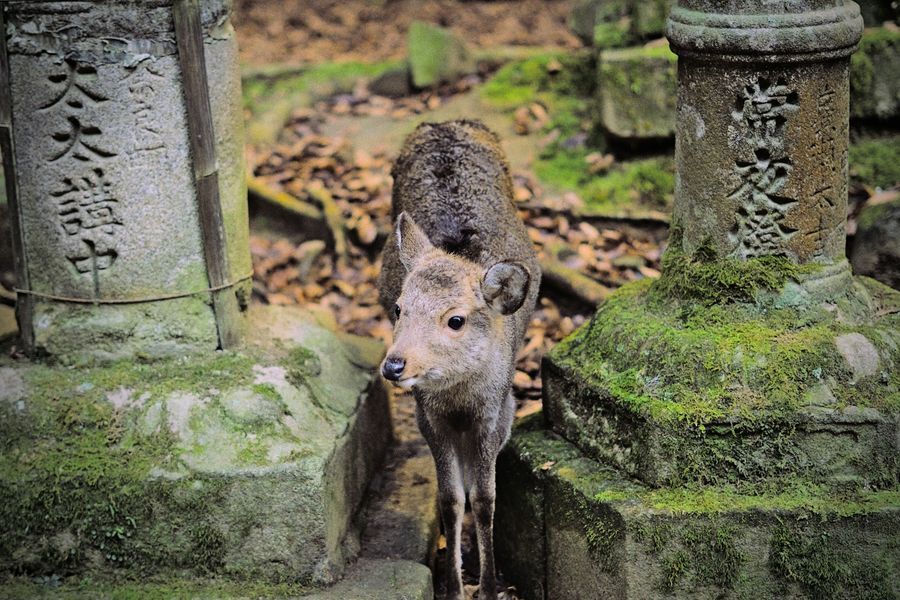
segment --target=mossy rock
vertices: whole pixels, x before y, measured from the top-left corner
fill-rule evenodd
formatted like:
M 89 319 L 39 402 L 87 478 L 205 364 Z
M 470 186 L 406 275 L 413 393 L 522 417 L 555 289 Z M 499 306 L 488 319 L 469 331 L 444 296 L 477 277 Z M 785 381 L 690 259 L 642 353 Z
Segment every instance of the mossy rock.
M 670 0 L 580 0 L 573 4 L 569 18 L 569 28 L 586 43 L 600 49 L 624 47 L 651 37 L 658 37 L 664 34 L 666 20 L 671 4 Z
M 879 27 L 865 30 L 857 52 L 851 57 L 850 80 L 850 110 L 851 118 L 858 118 L 888 120 L 900 116 L 900 32 L 894 28 Z
M 474 71 L 476 67 L 473 57 L 462 40 L 449 30 L 419 21 L 413 21 L 410 25 L 408 33 L 408 58 L 413 86 L 420 89 L 430 87 Z
M 831 277 L 804 276 L 784 259 L 720 262 L 679 261 L 671 249 L 664 260 L 663 276 L 655 282 L 645 280 L 619 288 L 599 309 L 592 321 L 558 344 L 544 361 L 545 406 L 551 426 L 594 457 L 607 462 L 652 485 L 671 485 L 692 482 L 741 484 L 803 476 L 818 482 L 866 487 L 894 484 L 900 475 L 897 447 L 897 416 L 900 411 L 900 316 L 900 293 L 869 279 L 852 280 L 843 269 Z M 819 287 L 833 279 L 846 288 L 842 293 L 826 293 Z
M 374 63 L 349 62 L 325 63 L 307 67 L 281 64 L 270 65 L 260 69 L 246 70 L 242 73 L 242 91 L 244 108 L 247 115 L 246 134 L 248 144 L 260 146 L 274 143 L 284 127 L 292 111 L 300 107 L 309 107 L 316 101 L 338 93 L 351 91 L 358 80 L 375 78 L 386 72 L 401 67 L 399 61 L 386 61 Z
M 855 273 L 872 277 L 896 289 L 900 289 L 900 196 L 891 201 L 864 207 L 857 218 L 857 228 L 851 247 L 850 259 Z
M 383 350 L 377 345 L 336 333 L 334 324 L 319 313 L 281 308 L 254 308 L 251 312 L 252 334 L 242 352 L 223 352 L 145 363 L 123 363 L 80 369 L 0 360 L 0 568 L 4 573 L 37 576 L 105 573 L 134 578 L 177 571 L 237 579 L 320 584 L 339 576 L 357 546 L 356 512 L 372 473 L 379 465 L 391 433 L 386 397 L 374 371 Z
M 849 170 L 850 180 L 857 184 L 872 187 L 888 188 L 900 184 L 900 135 L 894 134 L 881 137 L 860 139 L 853 142 L 849 148 Z
M 605 51 L 601 53 L 598 68 L 598 110 L 599 124 L 605 132 L 619 139 L 638 140 L 665 138 L 673 138 L 675 129 L 676 83 L 676 71 L 677 57 L 666 45 Z
M 68 581 L 53 577 L 39 578 L 33 581 L 15 581 L 0 584 L 0 595 L 18 599 L 65 598 L 73 600 L 177 600 L 245 600 L 249 598 L 273 598 L 319 600 L 432 600 L 434 596 L 431 573 L 427 566 L 406 560 L 361 559 L 351 567 L 345 579 L 328 589 L 320 590 L 292 583 L 238 582 L 212 578 L 190 578 L 183 576 L 147 578 L 139 582 L 130 582 L 83 579 L 79 581 Z
M 505 576 L 528 598 L 607 598 L 618 600 L 669 598 L 736 598 L 753 599 L 798 598 L 895 598 L 900 589 L 893 567 L 900 561 L 900 544 L 895 533 L 900 525 L 900 489 L 834 494 L 799 478 L 780 491 L 739 492 L 728 486 L 651 489 L 634 483 L 612 469 L 583 456 L 575 446 L 542 428 L 539 414 L 518 425 L 499 459 L 496 522 L 503 525 L 505 541 L 496 545 Z M 531 545 L 536 536 L 542 543 Z

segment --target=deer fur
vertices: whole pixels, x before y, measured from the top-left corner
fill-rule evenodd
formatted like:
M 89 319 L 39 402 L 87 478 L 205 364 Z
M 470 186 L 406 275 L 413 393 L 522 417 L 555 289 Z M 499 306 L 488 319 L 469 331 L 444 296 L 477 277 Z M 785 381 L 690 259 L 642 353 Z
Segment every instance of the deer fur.
M 540 270 L 525 228 L 514 207 L 510 172 L 496 135 L 478 121 L 462 120 L 419 126 L 407 140 L 393 170 L 394 184 L 392 212 L 396 225 L 385 246 L 379 288 L 382 303 L 394 323 L 394 341 L 382 365 L 382 374 L 396 385 L 414 392 L 418 425 L 434 456 L 438 480 L 439 507 L 446 537 L 449 566 L 447 598 L 463 599 L 460 539 L 466 494 L 474 513 L 480 560 L 480 600 L 497 598 L 493 550 L 493 525 L 496 457 L 509 436 L 516 406 L 511 391 L 515 360 L 539 292 Z M 465 319 L 458 330 L 451 326 L 460 318 Z

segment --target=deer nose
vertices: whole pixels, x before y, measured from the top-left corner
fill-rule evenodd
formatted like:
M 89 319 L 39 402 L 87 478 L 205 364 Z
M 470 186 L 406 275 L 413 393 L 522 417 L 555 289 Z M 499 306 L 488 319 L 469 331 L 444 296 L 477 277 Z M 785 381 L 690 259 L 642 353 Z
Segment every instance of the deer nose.
M 385 361 L 382 367 L 382 372 L 384 377 L 389 380 L 398 381 L 405 367 L 405 359 L 394 357 L 388 357 Z

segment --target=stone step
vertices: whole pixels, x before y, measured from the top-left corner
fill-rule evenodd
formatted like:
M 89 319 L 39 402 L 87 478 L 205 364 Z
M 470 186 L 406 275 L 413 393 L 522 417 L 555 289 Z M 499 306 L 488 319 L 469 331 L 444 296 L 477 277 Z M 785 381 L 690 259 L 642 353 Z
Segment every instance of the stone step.
M 609 298 L 592 321 L 553 349 L 543 363 L 544 405 L 549 425 L 592 457 L 654 487 L 687 484 L 757 482 L 799 477 L 823 484 L 877 489 L 900 481 L 897 366 L 900 361 L 899 293 L 866 278 L 849 285 L 848 295 L 831 307 L 810 307 L 803 315 L 792 306 L 761 308 L 751 303 L 712 307 L 696 303 L 662 303 L 649 280 L 623 287 Z M 878 317 L 856 319 L 853 310 Z
M 375 371 L 384 350 L 379 343 L 336 332 L 336 325 L 328 313 L 290 308 L 256 307 L 251 309 L 249 340 L 241 352 L 219 352 L 145 363 L 128 362 L 99 367 L 77 369 L 11 360 L 4 349 L 0 370 L 0 571 L 31 575 L 115 573 L 140 576 L 177 570 L 192 575 L 320 585 L 336 580 L 359 549 L 358 511 L 373 473 L 380 467 L 391 436 L 387 396 Z
M 321 600 L 433 600 L 434 596 L 430 570 L 423 565 L 411 561 L 395 560 L 362 559 L 350 566 L 345 579 L 328 589 L 311 591 L 297 585 L 282 584 L 240 583 L 219 580 L 175 578 L 136 583 L 80 583 L 59 585 L 51 577 L 42 582 L 14 582 L 0 583 L 0 597 L 34 600 L 46 598 L 60 598 L 102 600 L 120 598 L 144 598 L 206 600 L 235 600 L 252 598 Z
M 495 536 L 498 559 L 506 576 L 528 600 L 567 599 L 653 600 L 659 598 L 825 598 L 898 597 L 900 586 L 896 573 L 900 552 L 896 532 L 900 530 L 900 488 L 831 496 L 821 487 L 798 479 L 778 493 L 748 493 L 729 486 L 651 489 L 624 478 L 620 473 L 586 457 L 578 449 L 556 434 L 543 429 L 540 414 L 518 424 L 499 461 Z
M 414 421 L 414 400 L 409 393 L 402 394 L 392 389 L 390 393 L 394 416 L 396 442 L 388 451 L 383 467 L 373 481 L 364 515 L 365 525 L 362 535 L 360 557 L 376 559 L 397 559 L 414 561 L 433 567 L 439 531 L 439 517 L 437 507 L 437 481 L 434 464 L 431 454 Z

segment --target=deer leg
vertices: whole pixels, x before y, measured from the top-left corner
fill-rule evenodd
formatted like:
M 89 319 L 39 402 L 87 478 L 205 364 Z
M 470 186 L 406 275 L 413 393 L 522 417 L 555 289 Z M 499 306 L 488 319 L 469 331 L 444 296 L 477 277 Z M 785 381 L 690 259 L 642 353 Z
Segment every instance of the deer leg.
M 461 538 L 465 502 L 464 487 L 460 465 L 455 452 L 450 448 L 445 447 L 437 451 L 432 449 L 435 460 L 438 483 L 439 508 L 447 544 L 448 570 L 446 596 L 447 600 L 461 600 L 465 598 L 462 577 Z
M 480 562 L 479 600 L 497 600 L 495 569 L 493 546 L 493 522 L 495 503 L 495 477 L 496 457 L 493 452 L 481 459 L 474 482 L 470 490 L 469 496 L 475 520 Z

